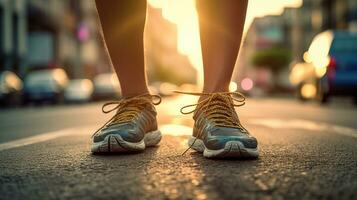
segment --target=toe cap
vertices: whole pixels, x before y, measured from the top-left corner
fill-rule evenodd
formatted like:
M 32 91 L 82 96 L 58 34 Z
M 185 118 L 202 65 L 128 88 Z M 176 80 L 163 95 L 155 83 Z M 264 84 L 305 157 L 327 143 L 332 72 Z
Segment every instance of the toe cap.
M 225 147 L 226 143 L 230 141 L 237 141 L 241 142 L 244 146 L 246 148 L 257 148 L 258 143 L 256 139 L 256 138 L 253 137 L 248 135 L 246 137 L 238 136 L 215 136 L 207 137 L 204 141 L 205 145 L 208 149 L 215 150 L 221 149 Z

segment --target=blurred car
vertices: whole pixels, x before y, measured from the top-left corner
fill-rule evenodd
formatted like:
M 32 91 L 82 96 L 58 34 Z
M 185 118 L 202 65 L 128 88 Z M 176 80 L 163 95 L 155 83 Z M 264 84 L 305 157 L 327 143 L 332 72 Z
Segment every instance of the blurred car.
M 308 99 L 312 99 L 316 97 L 316 84 L 317 82 L 315 70 L 313 66 L 309 63 L 301 62 L 303 63 L 298 63 L 294 64 L 291 70 L 289 79 L 291 83 L 295 86 L 296 94 L 299 100 L 304 101 Z
M 115 73 L 103 73 L 105 74 L 100 74 L 95 77 L 93 83 L 94 81 L 94 90 L 93 97 L 95 100 L 102 99 L 111 99 L 120 97 L 120 85 L 117 77 Z
M 353 96 L 356 104 L 357 102 L 357 33 L 353 33 L 344 31 L 325 31 L 315 36 L 307 52 L 304 53 L 304 63 L 298 63 L 293 66 L 289 77 L 292 84 L 296 86 L 298 97 L 302 100 L 311 99 L 315 99 L 323 103 L 327 102 L 329 97 L 335 95 Z
M 64 91 L 66 87 L 68 82 L 68 78 L 66 72 L 62 69 L 49 69 L 36 71 L 29 73 L 25 79 L 25 84 L 24 99 L 25 103 L 30 102 L 49 101 L 53 103 L 61 103 L 64 99 Z
M 22 80 L 14 73 L 10 71 L 3 71 L 0 75 L 0 105 L 17 105 L 21 103 L 23 84 Z
M 93 85 L 92 81 L 88 79 L 74 79 L 69 82 L 64 92 L 64 97 L 67 102 L 87 102 L 91 100 L 94 88 Z

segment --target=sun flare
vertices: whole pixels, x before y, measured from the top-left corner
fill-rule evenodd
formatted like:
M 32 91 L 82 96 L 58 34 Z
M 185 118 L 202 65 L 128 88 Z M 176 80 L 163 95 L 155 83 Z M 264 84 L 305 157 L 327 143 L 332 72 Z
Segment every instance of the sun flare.
M 197 71 L 197 81 L 199 85 L 203 83 L 203 68 L 200 44 L 199 31 L 198 14 L 195 5 L 195 0 L 148 0 L 149 5 L 158 9 L 162 9 L 162 14 L 165 19 L 177 25 L 177 49 L 179 53 L 187 56 L 193 66 Z M 302 5 L 302 0 L 277 0 L 272 3 L 270 1 L 250 0 L 249 2 L 244 30 L 247 31 L 254 18 L 270 14 L 279 14 L 283 11 L 284 7 L 298 7 Z

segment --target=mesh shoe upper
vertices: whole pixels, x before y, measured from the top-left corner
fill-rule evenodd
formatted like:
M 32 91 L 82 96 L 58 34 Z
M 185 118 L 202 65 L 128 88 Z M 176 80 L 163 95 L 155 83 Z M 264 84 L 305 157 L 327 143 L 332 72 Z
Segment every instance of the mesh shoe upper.
M 195 122 L 193 130 L 193 136 L 202 140 L 207 148 L 213 150 L 222 149 L 228 141 L 239 141 L 247 148 L 257 148 L 257 140 L 249 134 L 249 133 L 242 125 L 234 108 L 236 106 L 240 106 L 244 105 L 244 101 L 245 99 L 243 95 L 239 93 L 231 93 L 227 92 L 225 93 L 194 93 L 192 94 L 208 95 L 205 99 L 196 104 L 183 107 L 184 108 L 180 111 L 185 114 L 193 112 Z M 184 112 L 184 109 L 196 105 L 196 108 L 192 111 L 188 112 Z M 233 97 L 234 94 L 238 97 Z
M 103 113 L 109 113 L 116 110 L 116 114 L 112 118 L 93 134 L 93 141 L 96 142 L 102 141 L 108 135 L 113 134 L 117 134 L 121 136 L 125 141 L 132 142 L 138 142 L 142 140 L 147 132 L 153 131 L 157 130 L 156 111 L 154 105 L 158 105 L 161 101 L 160 97 L 156 95 L 143 95 L 139 96 L 128 98 L 117 101 L 109 102 L 103 105 L 102 109 Z M 107 110 L 108 107 L 112 107 L 110 108 Z M 158 100 L 155 102 L 154 100 Z

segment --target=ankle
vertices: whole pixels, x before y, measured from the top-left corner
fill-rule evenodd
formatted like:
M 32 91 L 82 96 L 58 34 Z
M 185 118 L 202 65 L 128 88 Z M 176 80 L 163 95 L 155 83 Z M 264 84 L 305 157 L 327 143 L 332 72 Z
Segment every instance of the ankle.
M 227 86 L 219 86 L 217 87 L 205 87 L 202 92 L 205 93 L 214 93 L 225 92 L 229 92 L 229 87 Z M 207 98 L 209 96 L 207 95 L 201 95 L 198 101 L 199 102 Z
M 203 89 L 203 93 L 212 93 L 225 92 L 229 92 L 229 85 L 219 85 L 221 86 L 209 87 L 204 87 Z
M 144 90 L 146 89 L 142 90 L 134 91 L 122 91 L 121 96 L 124 98 L 128 98 L 142 95 L 149 94 L 150 94 L 149 90 L 148 89 Z

